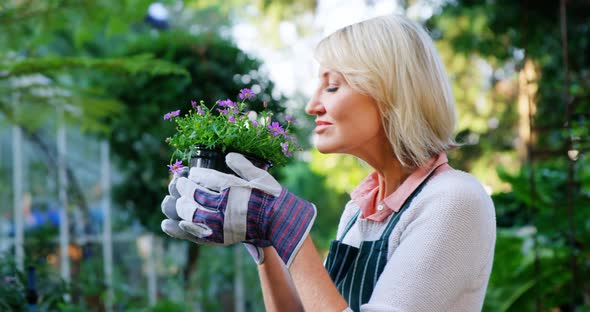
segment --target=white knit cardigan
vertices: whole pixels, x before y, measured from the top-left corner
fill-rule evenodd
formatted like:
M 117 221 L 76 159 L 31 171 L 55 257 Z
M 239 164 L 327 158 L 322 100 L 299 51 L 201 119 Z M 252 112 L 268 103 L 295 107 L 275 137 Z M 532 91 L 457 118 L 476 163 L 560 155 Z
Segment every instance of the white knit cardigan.
M 401 311 L 405 312 L 420 311 L 481 311 L 492 267 L 496 234 L 496 225 L 494 205 L 480 183 L 470 174 L 456 170 L 447 170 L 430 179 L 401 217 L 389 238 L 388 261 L 376 284 L 369 302 L 361 306 L 360 311 Z M 358 247 L 361 241 L 370 241 L 379 239 L 389 219 L 379 222 L 359 218 L 344 238 L 343 243 Z M 355 201 L 350 201 L 346 206 L 340 220 L 337 234 L 339 239 L 351 218 L 355 215 L 359 208 Z

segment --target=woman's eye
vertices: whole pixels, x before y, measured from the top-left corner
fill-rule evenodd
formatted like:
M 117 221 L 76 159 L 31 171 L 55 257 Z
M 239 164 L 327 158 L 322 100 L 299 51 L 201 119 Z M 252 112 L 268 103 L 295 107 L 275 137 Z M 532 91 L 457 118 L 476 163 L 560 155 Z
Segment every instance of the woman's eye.
M 338 87 L 329 87 L 325 89 L 327 90 L 325 91 L 330 92 L 336 92 L 338 89 Z

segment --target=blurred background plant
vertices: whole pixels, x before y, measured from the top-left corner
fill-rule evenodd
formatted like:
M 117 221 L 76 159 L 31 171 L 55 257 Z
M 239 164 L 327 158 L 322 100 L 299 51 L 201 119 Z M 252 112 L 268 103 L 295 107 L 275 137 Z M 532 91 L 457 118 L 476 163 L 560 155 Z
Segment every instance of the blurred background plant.
M 189 108 L 192 98 L 211 102 L 250 87 L 280 119 L 287 115 L 297 118 L 295 133 L 305 149 L 275 175 L 286 188 L 315 203 L 319 211 L 311 236 L 323 253 L 334 237 L 340 213 L 349 198 L 348 193 L 371 169 L 349 156 L 320 154 L 311 147 L 312 120 L 302 112 L 315 76 L 311 51 L 315 42 L 338 27 L 379 14 L 401 13 L 425 24 L 430 29 L 451 79 L 459 113 L 458 139 L 467 145 L 449 154 L 453 167 L 474 173 L 484 184 L 496 204 L 498 230 L 495 263 L 484 306 L 484 311 L 590 311 L 590 161 L 588 157 L 590 128 L 589 2 L 584 0 L 497 1 L 346 1 L 250 1 L 172 0 L 24 1 L 10 0 L 0 3 L 0 196 L 13 199 L 0 202 L 0 279 L 0 310 L 22 310 L 26 298 L 27 266 L 36 267 L 38 303 L 41 310 L 80 311 L 94 310 L 157 311 L 261 311 L 263 307 L 256 269 L 243 249 L 202 247 L 162 236 L 159 226 L 162 217 L 159 206 L 170 178 L 161 165 L 169 162 L 170 151 L 162 139 L 174 131 L 170 123 L 161 120 L 162 112 Z M 22 250 L 13 246 L 22 234 Z

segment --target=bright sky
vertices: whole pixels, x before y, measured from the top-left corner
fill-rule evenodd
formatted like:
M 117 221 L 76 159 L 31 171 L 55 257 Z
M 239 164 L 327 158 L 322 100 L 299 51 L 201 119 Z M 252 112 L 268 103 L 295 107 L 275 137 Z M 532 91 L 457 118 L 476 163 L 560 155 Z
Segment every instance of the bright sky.
M 313 58 L 313 48 L 319 40 L 334 31 L 344 26 L 370 18 L 375 16 L 402 12 L 396 1 L 388 0 L 375 0 L 371 1 L 361 0 L 319 0 L 316 15 L 304 17 L 318 30 L 312 37 L 300 37 L 297 33 L 295 25 L 289 21 L 282 22 L 278 30 L 285 47 L 280 50 L 272 49 L 260 43 L 265 41 L 260 39 L 258 31 L 255 26 L 247 23 L 237 23 L 233 29 L 233 35 L 239 47 L 245 51 L 263 60 L 270 75 L 280 92 L 289 97 L 298 91 L 306 95 L 310 95 L 315 83 L 315 78 L 318 66 Z M 366 2 L 372 2 L 371 6 L 367 6 Z M 420 10 L 423 15 L 424 10 Z

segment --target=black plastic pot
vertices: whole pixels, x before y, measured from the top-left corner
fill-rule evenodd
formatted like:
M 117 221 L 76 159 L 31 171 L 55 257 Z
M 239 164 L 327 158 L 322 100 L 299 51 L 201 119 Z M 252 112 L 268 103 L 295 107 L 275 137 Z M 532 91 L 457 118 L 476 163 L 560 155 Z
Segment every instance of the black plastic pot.
M 190 163 L 190 167 L 206 168 L 211 169 L 230 174 L 236 174 L 225 164 L 225 157 L 227 153 L 223 153 L 217 150 L 213 150 L 198 146 L 195 151 L 191 158 Z M 261 160 L 255 157 L 241 153 L 257 167 L 267 171 L 273 166 L 269 161 Z

